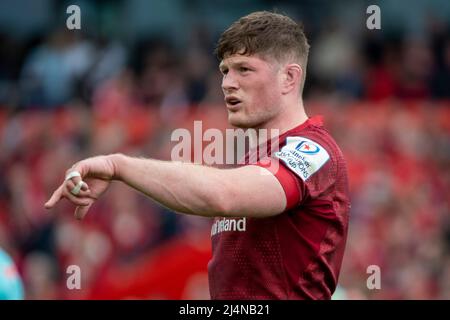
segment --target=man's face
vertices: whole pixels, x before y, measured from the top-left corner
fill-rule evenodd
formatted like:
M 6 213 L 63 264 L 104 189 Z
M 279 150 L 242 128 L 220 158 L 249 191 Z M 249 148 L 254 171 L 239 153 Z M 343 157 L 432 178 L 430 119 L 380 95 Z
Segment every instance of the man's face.
M 280 103 L 281 97 L 279 70 L 279 65 L 273 59 L 264 59 L 256 55 L 248 55 L 235 54 L 225 57 L 222 61 L 219 67 L 223 75 L 222 87 L 228 112 L 228 117 L 229 123 L 237 127 L 246 128 L 261 127 L 278 115 L 281 107 Z

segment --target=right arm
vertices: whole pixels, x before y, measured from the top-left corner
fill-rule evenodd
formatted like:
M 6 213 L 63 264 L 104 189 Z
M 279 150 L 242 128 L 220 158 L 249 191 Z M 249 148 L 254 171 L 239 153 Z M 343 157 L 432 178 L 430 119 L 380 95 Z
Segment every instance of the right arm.
M 69 171 L 79 171 L 83 179 L 89 186 L 89 190 L 82 192 L 76 201 L 86 201 L 79 205 L 76 212 L 77 218 L 83 218 L 93 201 L 106 190 L 107 185 L 103 185 L 95 190 L 98 181 L 92 177 L 101 177 L 101 183 L 118 180 L 123 182 L 172 210 L 184 213 L 211 217 L 216 216 L 243 216 L 264 217 L 278 214 L 284 211 L 286 204 L 286 198 L 282 187 L 274 175 L 265 169 L 257 166 L 246 166 L 234 169 L 220 169 L 196 164 L 129 157 L 121 154 L 116 154 L 86 159 L 75 164 Z M 66 182 L 66 186 L 62 185 L 59 193 L 53 195 L 45 207 L 50 208 L 60 199 L 61 195 L 69 194 L 69 200 L 75 198 L 69 193 L 79 178 L 75 178 Z

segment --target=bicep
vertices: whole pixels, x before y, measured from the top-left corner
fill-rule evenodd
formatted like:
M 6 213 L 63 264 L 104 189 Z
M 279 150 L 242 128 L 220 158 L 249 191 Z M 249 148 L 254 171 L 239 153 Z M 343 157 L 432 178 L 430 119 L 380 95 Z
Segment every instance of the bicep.
M 287 203 L 286 195 L 284 190 L 277 178 L 268 170 L 262 167 L 254 165 L 250 165 L 234 169 L 225 170 L 224 183 L 226 186 L 226 196 L 223 200 L 227 202 L 224 206 L 227 208 L 225 214 L 229 216 L 266 217 L 280 214 L 285 210 Z

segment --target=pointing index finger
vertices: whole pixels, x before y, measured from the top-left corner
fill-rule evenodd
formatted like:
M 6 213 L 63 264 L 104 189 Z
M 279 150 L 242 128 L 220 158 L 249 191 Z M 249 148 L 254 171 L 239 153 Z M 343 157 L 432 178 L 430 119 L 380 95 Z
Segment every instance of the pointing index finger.
M 48 201 L 44 205 L 46 209 L 50 209 L 61 199 L 62 195 L 62 191 L 63 185 L 61 185 L 52 195 Z

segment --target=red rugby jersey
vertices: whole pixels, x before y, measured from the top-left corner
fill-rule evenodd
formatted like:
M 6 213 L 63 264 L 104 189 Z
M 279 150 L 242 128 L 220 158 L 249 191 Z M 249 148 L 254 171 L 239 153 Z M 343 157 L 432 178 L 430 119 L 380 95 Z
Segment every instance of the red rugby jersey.
M 337 285 L 347 236 L 350 203 L 346 163 L 341 151 L 332 137 L 324 128 L 320 117 L 312 117 L 297 127 L 286 132 L 279 137 L 279 145 L 275 148 L 269 147 L 267 161 L 261 161 L 256 164 L 265 167 L 273 173 L 284 189 L 287 199 L 287 207 L 283 213 L 267 218 L 215 218 L 211 231 L 212 245 L 212 258 L 208 265 L 210 293 L 212 299 L 330 299 Z M 247 165 L 250 158 L 248 153 L 246 157 Z

